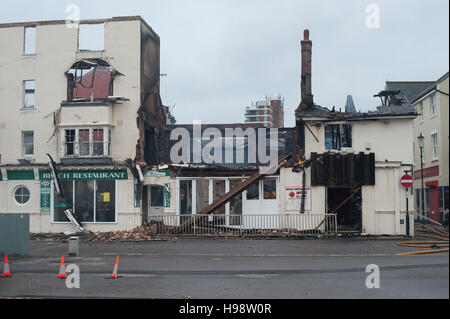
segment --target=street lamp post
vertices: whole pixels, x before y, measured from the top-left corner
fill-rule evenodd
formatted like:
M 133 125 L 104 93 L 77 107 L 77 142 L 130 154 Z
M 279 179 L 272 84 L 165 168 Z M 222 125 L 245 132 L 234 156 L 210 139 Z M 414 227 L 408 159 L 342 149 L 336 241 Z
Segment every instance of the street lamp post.
M 421 215 L 421 219 L 423 222 L 423 216 L 425 213 L 425 208 L 424 201 L 425 203 L 424 192 L 424 185 L 423 166 L 423 155 L 424 141 L 424 137 L 421 132 L 420 135 L 418 137 L 418 143 L 420 148 L 420 152 L 421 172 L 421 198 L 422 196 L 421 205 L 422 210 Z

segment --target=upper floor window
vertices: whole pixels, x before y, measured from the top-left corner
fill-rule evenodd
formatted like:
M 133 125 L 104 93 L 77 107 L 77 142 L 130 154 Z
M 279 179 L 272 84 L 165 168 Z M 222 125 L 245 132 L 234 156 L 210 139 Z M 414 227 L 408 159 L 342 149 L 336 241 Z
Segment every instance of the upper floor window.
M 79 39 L 78 44 L 79 42 L 78 49 L 80 51 L 100 51 L 104 50 L 104 24 L 79 24 Z
M 68 129 L 65 129 L 63 138 L 64 144 L 63 151 L 63 155 L 71 157 L 74 156 L 109 156 L 111 153 L 111 131 L 106 128 L 72 128 Z
M 352 148 L 352 129 L 351 125 L 347 124 L 334 124 L 330 125 L 325 125 L 325 149 L 330 150 L 339 150 L 343 148 Z
M 433 116 L 437 114 L 437 109 L 436 98 L 436 94 L 433 94 L 431 97 L 431 116 Z
M 34 132 L 32 131 L 25 131 L 23 132 L 22 133 L 22 143 L 23 155 L 25 156 L 29 156 L 34 154 Z
M 24 89 L 24 104 L 23 106 L 27 108 L 27 107 L 30 108 L 35 106 L 35 81 L 33 80 L 26 80 L 23 85 Z
M 420 114 L 420 118 L 422 122 L 424 119 L 424 113 L 423 115 L 424 110 L 423 106 L 423 102 L 420 102 L 418 106 L 418 113 Z
M 27 55 L 35 54 L 36 52 L 36 27 L 27 27 L 25 28 L 24 45 L 24 54 Z
M 438 151 L 438 137 L 436 132 L 431 134 L 432 150 L 432 158 L 433 160 L 437 160 L 439 156 Z

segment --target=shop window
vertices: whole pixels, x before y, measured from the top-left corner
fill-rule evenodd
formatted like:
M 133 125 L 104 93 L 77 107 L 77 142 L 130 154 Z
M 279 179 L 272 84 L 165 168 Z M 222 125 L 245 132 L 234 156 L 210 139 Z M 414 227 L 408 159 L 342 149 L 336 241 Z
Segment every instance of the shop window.
M 155 207 L 163 207 L 164 205 L 164 187 L 160 185 L 151 185 L 150 187 L 151 197 L 151 201 L 150 206 Z
M 22 132 L 23 153 L 24 156 L 29 156 L 34 154 L 34 132 L 32 131 L 24 131 L 26 132 Z
M 76 213 L 79 217 L 82 222 L 94 222 L 94 180 L 89 180 L 87 181 L 75 181 L 75 202 L 74 209 Z
M 57 222 L 69 222 L 69 220 L 65 214 L 64 212 L 68 207 L 59 197 L 56 193 L 55 191 L 54 194 L 54 221 Z M 69 206 L 73 208 L 73 181 L 60 181 L 61 188 L 64 195 L 66 201 Z
M 72 181 L 61 181 L 62 190 L 68 205 L 72 208 L 74 213 L 79 217 L 82 222 L 116 222 L 116 216 L 115 195 L 116 189 L 115 184 L 115 180 L 76 180 Z M 54 192 L 54 222 L 67 222 L 69 221 L 64 212 L 68 208 Z
M 263 187 L 264 199 L 275 199 L 277 198 L 276 187 L 276 179 L 274 178 L 263 179 Z
M 17 204 L 23 205 L 27 203 L 30 199 L 30 192 L 27 187 L 23 186 L 19 186 L 14 190 L 13 195 L 14 199 Z
M 250 186 L 247 190 L 246 199 L 249 200 L 258 200 L 259 198 L 259 183 L 258 181 L 254 183 L 250 185 Z
M 181 180 L 180 183 L 180 192 L 179 196 L 180 208 L 180 214 L 192 214 L 192 181 L 190 180 Z M 182 217 L 181 222 L 187 220 L 186 217 Z
M 340 150 L 343 148 L 352 148 L 352 129 L 351 125 L 347 124 L 337 124 L 335 125 L 329 125 L 325 126 L 325 149 L 330 150 Z
M 197 213 L 201 211 L 204 208 L 209 205 L 209 180 L 205 179 L 200 179 L 196 181 L 196 211 Z
M 213 202 L 220 198 L 222 198 L 225 193 L 225 180 L 214 180 L 213 183 Z M 222 215 L 218 217 L 214 217 L 214 224 L 217 225 L 224 225 L 225 223 L 225 218 L 223 215 L 225 215 L 225 205 L 222 205 L 213 212 L 214 215 Z
M 103 180 L 101 181 L 96 181 L 96 187 L 97 185 L 96 194 L 96 222 L 115 222 L 115 180 Z
M 230 200 L 230 208 L 229 212 L 230 216 L 230 225 L 242 225 L 242 193 L 239 194 L 239 195 Z M 231 190 L 243 182 L 240 180 L 230 180 L 230 188 Z

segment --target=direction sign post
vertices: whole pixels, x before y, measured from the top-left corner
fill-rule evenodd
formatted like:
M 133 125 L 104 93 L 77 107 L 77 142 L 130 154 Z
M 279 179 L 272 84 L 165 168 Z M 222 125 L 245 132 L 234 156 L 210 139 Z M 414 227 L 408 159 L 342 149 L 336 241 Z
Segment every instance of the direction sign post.
M 406 193 L 406 235 L 409 236 L 410 234 L 410 223 L 409 216 L 408 197 L 408 188 L 412 186 L 413 184 L 413 180 L 412 176 L 406 174 L 401 177 L 400 182 L 403 187 L 405 187 Z

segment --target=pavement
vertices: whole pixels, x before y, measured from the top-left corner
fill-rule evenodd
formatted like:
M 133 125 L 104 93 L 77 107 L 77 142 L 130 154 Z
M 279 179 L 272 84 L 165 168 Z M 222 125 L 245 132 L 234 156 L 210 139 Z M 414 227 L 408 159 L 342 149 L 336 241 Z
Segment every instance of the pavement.
M 30 240 L 30 256 L 22 257 L 8 256 L 12 278 L 0 278 L 0 298 L 122 298 L 211 299 L 370 299 L 388 298 L 449 299 L 449 262 L 448 253 L 408 256 L 398 256 L 397 253 L 421 250 L 421 248 L 399 247 L 396 243 L 406 239 L 386 238 L 323 238 L 294 240 L 240 239 L 191 239 L 159 240 L 140 242 L 93 242 L 84 240 L 80 242 L 79 255 L 75 257 L 68 256 L 68 243 L 62 240 Z M 66 266 L 76 264 L 80 271 L 79 288 L 68 288 L 66 280 L 58 278 L 59 262 L 64 254 Z M 366 281 L 375 274 L 365 269 L 369 265 L 376 265 L 379 270 L 379 288 L 367 288 Z M 111 279 L 114 263 L 119 255 L 118 279 Z

